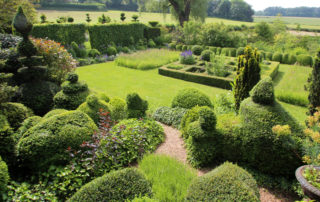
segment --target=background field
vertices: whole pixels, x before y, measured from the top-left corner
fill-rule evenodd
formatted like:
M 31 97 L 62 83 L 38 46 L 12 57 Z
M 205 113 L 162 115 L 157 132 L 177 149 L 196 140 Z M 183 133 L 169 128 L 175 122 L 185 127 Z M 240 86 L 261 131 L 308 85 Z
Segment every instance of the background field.
M 75 22 L 77 23 L 81 22 L 85 22 L 86 17 L 85 13 L 89 13 L 93 23 L 97 23 L 99 17 L 103 14 L 107 15 L 113 20 L 120 21 L 120 13 L 124 12 L 127 18 L 126 21 L 131 21 L 131 16 L 135 14 L 140 16 L 139 18 L 140 22 L 146 23 L 150 21 L 160 21 L 160 23 L 175 24 L 176 22 L 171 16 L 170 14 L 164 15 L 160 13 L 152 13 L 121 11 L 113 11 L 115 10 L 104 12 L 82 11 L 67 11 L 45 10 L 38 10 L 39 16 L 44 13 L 49 21 L 55 22 L 59 16 L 71 16 L 75 18 Z M 288 27 L 295 28 L 297 27 L 296 23 L 300 24 L 302 29 L 303 28 L 316 29 L 320 29 L 320 18 L 314 18 L 292 17 L 282 17 L 282 20 L 286 23 Z M 224 19 L 216 18 L 209 18 L 205 19 L 207 23 L 218 22 L 222 22 L 226 24 L 235 25 L 241 25 L 243 24 L 248 26 L 252 26 L 256 23 L 236 21 Z M 254 22 L 262 22 L 260 21 L 272 22 L 275 17 L 262 17 L 254 17 Z

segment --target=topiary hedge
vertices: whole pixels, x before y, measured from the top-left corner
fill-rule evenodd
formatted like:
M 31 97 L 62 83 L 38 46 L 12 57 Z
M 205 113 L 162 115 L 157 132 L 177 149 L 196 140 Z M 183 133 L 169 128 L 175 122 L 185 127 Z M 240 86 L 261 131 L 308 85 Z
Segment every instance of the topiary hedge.
M 34 25 L 33 28 L 31 35 L 35 38 L 48 38 L 54 41 L 59 42 L 65 45 L 70 45 L 73 41 L 77 43 L 78 44 L 82 44 L 84 43 L 86 39 L 85 40 L 86 25 L 84 24 L 37 24 L 39 25 Z
M 282 63 L 285 64 L 290 64 L 289 58 L 290 56 L 290 54 L 286 53 L 284 55 L 283 53 Z
M 121 170 L 112 172 L 96 179 L 83 186 L 73 197 L 68 200 L 69 201 L 105 201 L 122 201 L 133 200 L 137 196 L 151 196 L 152 194 L 151 184 L 146 179 L 144 175 L 140 173 L 137 169 L 133 168 L 128 168 Z
M 139 118 L 144 117 L 146 112 L 148 108 L 148 103 L 147 101 L 142 99 L 137 93 L 132 93 L 127 95 L 126 100 L 128 111 L 128 118 Z
M 174 98 L 171 105 L 173 108 L 177 107 L 189 109 L 193 108 L 195 106 L 206 106 L 213 107 L 209 97 L 202 92 L 196 89 L 192 88 L 188 88 L 186 89 L 180 90 L 176 96 Z
M 44 120 L 27 131 L 19 141 L 17 144 L 16 149 L 17 156 L 21 162 L 21 165 L 25 168 L 31 171 L 43 171 L 48 169 L 50 165 L 63 165 L 71 158 L 66 151 L 69 147 L 75 150 L 80 149 L 80 145 L 85 141 L 89 141 L 94 133 L 97 129 L 97 127 L 90 117 L 84 113 L 79 111 L 72 111 L 66 113 L 60 114 Z
M 167 125 L 168 125 L 172 126 L 176 128 L 180 128 L 181 120 L 185 114 L 188 110 L 183 108 L 177 108 L 163 107 L 159 107 L 154 113 L 152 117 L 157 121 L 158 121 Z
M 266 59 L 270 61 L 272 61 L 273 55 L 274 54 L 270 52 L 266 52 Z
M 229 53 L 227 54 L 231 57 L 236 57 L 237 55 L 237 49 L 235 48 L 229 48 Z
M 282 57 L 283 57 L 281 53 L 274 53 L 272 57 L 272 61 L 276 61 L 281 63 L 282 61 Z
M 297 62 L 297 58 L 296 55 L 294 55 L 290 54 L 289 57 L 289 64 L 295 64 Z
M 9 162 L 13 160 L 12 158 L 14 155 L 14 147 L 15 145 L 13 137 L 13 131 L 8 122 L 6 117 L 5 116 L 0 114 L 0 156 L 2 156 L 4 157 L 4 161 Z M 1 190 L 0 192 L 1 194 Z
M 126 102 L 123 99 L 115 97 L 111 99 L 109 103 L 110 105 L 111 116 L 112 120 L 117 121 L 122 120 L 126 118 L 127 118 L 127 106 Z
M 186 201 L 245 201 L 260 201 L 260 196 L 258 187 L 256 182 L 252 176 L 246 171 L 240 167 L 231 163 L 227 162 L 216 168 L 202 177 L 199 177 L 192 182 L 190 186 L 186 197 Z
M 209 50 L 206 50 L 202 52 L 201 55 L 202 60 L 207 61 L 209 62 L 212 54 L 213 52 Z
M 28 130 L 39 123 L 42 119 L 42 117 L 38 116 L 32 116 L 24 120 L 22 124 L 21 125 L 21 126 L 14 135 L 13 138 L 15 143 L 17 143 L 27 130 Z
M 308 55 L 305 55 L 301 54 L 303 55 L 298 55 L 297 57 L 297 61 L 300 65 L 304 66 L 308 66 L 312 67 L 313 63 L 313 59 L 312 57 Z
M 21 125 L 24 120 L 29 117 L 33 115 L 33 111 L 22 104 L 20 103 L 16 103 L 8 102 L 0 105 L 0 114 L 3 114 L 7 119 L 11 127 L 15 130 L 17 130 Z
M 203 50 L 203 48 L 201 47 L 202 46 L 196 45 L 192 47 L 192 50 L 193 54 L 194 54 L 198 56 L 200 56 Z
M 46 119 L 51 117 L 57 115 L 68 112 L 68 110 L 64 109 L 55 109 L 49 112 L 45 115 L 44 116 L 43 118 Z
M 145 27 L 144 32 L 144 37 L 149 40 L 150 39 L 154 39 L 160 36 L 161 36 L 161 32 L 160 28 L 156 27 Z
M 262 80 L 254 87 L 250 93 L 253 101 L 256 103 L 265 104 L 272 104 L 275 100 L 273 83 L 271 78 L 269 77 L 267 77 Z
M 242 47 L 239 47 L 236 52 L 236 56 L 243 55 L 244 55 L 244 49 L 246 48 Z
M 2 159 L 0 155 L 0 193 L 2 197 L 2 194 L 5 194 L 7 189 L 7 185 L 9 181 L 9 177 L 8 168 L 5 162 Z

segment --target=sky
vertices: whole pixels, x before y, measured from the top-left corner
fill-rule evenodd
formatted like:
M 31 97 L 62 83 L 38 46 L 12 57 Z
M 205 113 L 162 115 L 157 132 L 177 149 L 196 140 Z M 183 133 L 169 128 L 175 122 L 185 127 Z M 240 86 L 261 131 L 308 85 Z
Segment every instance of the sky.
M 320 7 L 320 0 L 245 0 L 246 2 L 252 6 L 255 11 L 258 11 L 263 10 L 268 7 L 272 7 L 277 6 L 286 8 L 295 7 L 305 6 L 310 7 Z

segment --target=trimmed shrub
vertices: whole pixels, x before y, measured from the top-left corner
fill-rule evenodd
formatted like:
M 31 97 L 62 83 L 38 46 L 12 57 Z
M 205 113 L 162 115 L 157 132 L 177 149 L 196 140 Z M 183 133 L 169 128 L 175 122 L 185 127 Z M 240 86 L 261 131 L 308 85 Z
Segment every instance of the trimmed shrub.
M 101 110 L 105 112 L 110 112 L 110 108 L 109 104 L 102 100 L 98 100 L 100 99 L 95 95 L 90 95 L 86 98 L 86 102 L 85 102 L 79 106 L 77 110 L 81 111 L 85 113 L 97 124 L 98 124 L 100 120 L 100 116 L 99 113 Z M 112 117 L 112 114 L 111 115 Z
M 151 184 L 146 179 L 137 169 L 133 168 L 128 168 L 118 171 L 114 171 L 103 176 L 95 179 L 82 187 L 69 201 L 105 201 L 119 201 L 123 202 L 134 199 L 137 196 L 151 196 L 152 194 Z
M 192 50 L 193 54 L 194 54 L 198 56 L 200 56 L 203 50 L 203 48 L 201 47 L 202 46 L 196 45 L 192 47 Z
M 272 61 L 273 55 L 274 54 L 270 52 L 266 52 L 266 59 L 270 61 Z
M 297 56 L 295 55 L 290 54 L 289 59 L 289 64 L 295 64 L 297 61 Z
M 115 47 L 111 46 L 109 46 L 106 51 L 107 55 L 112 56 L 117 54 L 117 49 Z
M 2 197 L 2 194 L 5 194 L 7 189 L 7 185 L 9 181 L 9 177 L 8 168 L 5 162 L 2 159 L 0 155 L 0 193 Z
M 221 47 L 217 47 L 216 54 L 216 55 L 220 55 L 221 53 L 222 48 Z
M 209 62 L 212 54 L 213 54 L 213 52 L 209 50 L 206 50 L 202 52 L 201 55 L 202 60 L 207 61 Z
M 112 120 L 117 121 L 127 118 L 127 106 L 126 102 L 123 99 L 115 97 L 111 99 L 109 103 L 110 105 L 111 116 Z
M 24 120 L 29 117 L 33 115 L 33 114 L 32 110 L 31 110 L 22 104 L 20 103 L 14 103 L 8 102 L 0 105 L 0 114 L 3 114 L 7 119 L 11 127 L 15 130 L 19 128 Z
M 275 100 L 273 83 L 271 78 L 270 77 L 266 77 L 266 78 L 262 80 L 254 87 L 250 93 L 251 96 L 253 101 L 256 103 L 265 104 L 272 104 Z
M 139 118 L 144 117 L 146 112 L 148 108 L 148 103 L 147 101 L 142 99 L 137 93 L 132 93 L 127 95 L 126 100 L 128 111 L 128 118 Z
M 96 49 L 90 49 L 88 53 L 88 56 L 93 58 L 97 58 L 96 57 L 101 55 L 101 53 Z
M 21 126 L 14 135 L 13 137 L 14 139 L 14 141 L 16 144 L 25 133 L 28 130 L 39 123 L 42 119 L 42 117 L 38 116 L 32 116 L 24 120 L 22 124 L 21 125 Z
M 309 90 L 308 101 L 310 102 L 309 107 L 309 111 L 310 115 L 315 115 L 313 114 L 320 110 L 316 110 L 318 109 L 316 108 L 320 106 L 320 63 L 320 48 L 315 59 L 315 62 L 312 69 L 312 73 L 309 75 L 308 82 L 308 92 Z
M 156 27 L 145 27 L 144 32 L 144 37 L 149 40 L 152 39 L 156 39 L 156 38 L 161 36 L 161 32 L 160 28 Z
M 13 131 L 8 122 L 6 117 L 5 116 L 0 114 L 0 156 L 2 156 L 4 157 L 4 161 L 9 162 L 10 162 L 13 160 L 14 152 L 14 148 L 15 144 L 12 136 L 13 132 Z M 1 192 L 1 187 L 0 189 L 0 194 Z
M 179 128 L 181 123 L 181 120 L 185 114 L 188 110 L 183 108 L 177 108 L 163 107 L 159 107 L 154 113 L 152 117 L 157 121 L 158 121 L 167 125 L 172 126 L 176 128 Z
M 187 51 L 188 50 L 188 46 L 187 45 L 183 45 L 182 47 L 182 51 Z
M 237 49 L 233 48 L 229 48 L 229 54 L 227 54 L 231 57 L 236 57 L 237 55 Z
M 188 88 L 186 89 L 180 90 L 176 96 L 174 98 L 171 105 L 173 108 L 177 107 L 189 109 L 193 108 L 195 106 L 206 106 L 213 107 L 213 106 L 208 96 L 206 95 L 202 92 L 196 89 L 192 88 Z
M 80 145 L 85 141 L 89 141 L 94 133 L 97 129 L 97 127 L 88 115 L 79 111 L 72 111 L 66 113 L 60 114 L 44 120 L 35 126 L 29 129 L 18 142 L 16 148 L 17 156 L 21 161 L 24 168 L 28 168 L 31 171 L 46 171 L 50 165 L 63 165 L 69 161 L 71 157 L 69 155 L 66 151 L 66 149 L 71 148 L 74 150 L 80 149 Z
M 308 66 L 312 67 L 313 63 L 313 61 L 312 57 L 308 55 L 305 55 L 301 54 L 303 55 L 298 55 L 297 57 L 297 61 L 300 65 L 304 66 Z
M 274 53 L 272 57 L 272 61 L 276 61 L 281 63 L 282 61 L 282 57 L 283 57 L 281 53 Z
M 220 55 L 225 56 L 229 56 L 229 48 L 222 48 L 221 51 Z
M 246 48 L 242 47 L 239 47 L 236 52 L 236 56 L 244 55 L 244 49 Z
M 218 47 L 214 47 L 210 46 L 209 49 L 211 51 L 216 54 L 217 48 Z
M 156 43 L 151 39 L 149 39 L 148 43 L 148 47 L 151 48 L 155 48 L 156 47 Z
M 256 182 L 252 176 L 246 171 L 240 167 L 231 163 L 227 162 L 216 168 L 212 171 L 201 177 L 199 177 L 192 182 L 190 186 L 186 197 L 186 201 L 256 201 L 260 201 L 260 196 L 258 187 Z
M 109 96 L 108 96 L 104 93 L 100 93 L 99 95 L 99 99 L 100 99 L 108 103 L 110 100 Z
M 68 110 L 64 109 L 55 109 L 49 112 L 45 115 L 44 116 L 43 118 L 46 119 L 56 115 L 62 114 L 68 112 Z
M 176 48 L 178 51 L 182 51 L 182 45 L 181 44 L 177 44 L 176 47 Z
M 283 55 L 282 62 L 284 64 L 290 64 L 289 58 L 290 56 L 290 54 L 286 53 Z

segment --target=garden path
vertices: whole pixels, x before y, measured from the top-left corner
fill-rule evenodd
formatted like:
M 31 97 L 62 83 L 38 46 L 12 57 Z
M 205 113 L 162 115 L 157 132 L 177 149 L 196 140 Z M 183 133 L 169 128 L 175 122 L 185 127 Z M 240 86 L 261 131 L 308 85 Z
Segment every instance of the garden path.
M 181 139 L 180 131 L 167 125 L 161 124 L 163 126 L 166 138 L 164 142 L 158 148 L 155 153 L 158 154 L 164 154 L 173 157 L 187 165 L 187 152 L 184 146 L 184 142 L 182 138 Z M 295 201 L 294 197 L 284 195 L 264 188 L 260 188 L 260 198 L 261 202 L 288 202 Z M 198 170 L 198 176 L 201 176 L 210 171 L 211 169 L 207 168 L 207 169 Z

